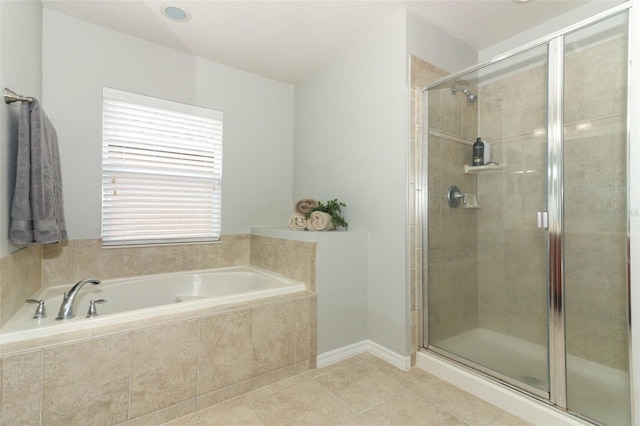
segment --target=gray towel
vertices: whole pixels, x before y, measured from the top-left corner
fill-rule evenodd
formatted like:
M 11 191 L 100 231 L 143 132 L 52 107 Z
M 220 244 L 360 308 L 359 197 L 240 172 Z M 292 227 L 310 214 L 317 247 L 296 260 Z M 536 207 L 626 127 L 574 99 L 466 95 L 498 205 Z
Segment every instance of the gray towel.
M 22 102 L 20 112 L 16 175 L 16 183 L 11 213 L 10 240 L 17 244 L 41 243 L 45 244 L 56 243 L 67 239 L 67 234 L 63 209 L 62 186 L 60 164 L 56 131 L 35 98 L 32 103 Z

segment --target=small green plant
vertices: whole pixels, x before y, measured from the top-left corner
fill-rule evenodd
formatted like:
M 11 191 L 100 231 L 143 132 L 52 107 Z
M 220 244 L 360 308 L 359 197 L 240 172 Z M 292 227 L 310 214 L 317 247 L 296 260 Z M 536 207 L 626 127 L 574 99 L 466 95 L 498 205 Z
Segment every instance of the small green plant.
M 343 227 L 346 229 L 348 228 L 348 224 L 342 215 L 341 207 L 346 207 L 346 204 L 340 202 L 336 199 L 325 202 L 326 204 L 321 203 L 323 202 L 318 202 L 318 206 L 312 209 L 305 215 L 308 220 L 314 211 L 319 211 L 327 213 L 331 216 L 332 223 L 337 227 Z

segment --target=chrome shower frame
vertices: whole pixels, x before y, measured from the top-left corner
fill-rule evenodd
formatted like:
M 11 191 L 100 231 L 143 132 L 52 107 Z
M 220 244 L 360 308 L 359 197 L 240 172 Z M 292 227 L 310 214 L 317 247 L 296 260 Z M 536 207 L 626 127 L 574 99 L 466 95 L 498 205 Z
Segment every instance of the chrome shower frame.
M 632 67 L 632 58 L 640 64 L 640 42 L 633 42 L 640 32 L 640 10 L 633 11 L 633 1 L 627 1 L 608 10 L 493 58 L 431 83 L 423 88 L 423 105 L 428 105 L 429 89 L 441 89 L 448 84 L 454 84 L 467 74 L 477 72 L 519 54 L 547 45 L 549 78 L 548 85 L 548 110 L 547 123 L 549 167 L 547 173 L 549 210 L 549 311 L 550 389 L 546 398 L 538 391 L 524 387 L 507 377 L 451 355 L 446 356 L 476 369 L 475 373 L 499 381 L 504 385 L 563 408 L 567 407 L 566 380 L 565 316 L 564 291 L 563 237 L 562 221 L 563 207 L 561 202 L 556 202 L 563 192 L 562 162 L 563 158 L 563 85 L 564 39 L 565 35 L 627 11 L 629 15 L 629 31 L 627 121 L 627 204 L 629 211 L 627 217 L 627 305 L 629 348 L 630 399 L 632 425 L 640 416 L 640 404 L 633 403 L 638 392 L 635 386 L 640 386 L 640 368 L 634 368 L 640 358 L 640 354 L 633 354 L 633 341 L 640 338 L 640 327 L 632 327 L 632 323 L 640 324 L 640 312 L 632 309 L 632 300 L 640 301 L 640 288 L 632 288 L 632 265 L 640 262 L 640 206 L 640 183 L 640 145 L 637 140 L 640 136 L 640 121 L 630 119 L 640 115 L 640 66 Z M 424 173 L 422 181 L 424 205 L 420 213 L 423 221 L 424 235 L 428 235 L 428 209 L 425 204 L 428 199 L 428 160 L 427 156 L 428 128 L 426 123 L 423 127 L 423 155 Z M 423 350 L 428 347 L 429 338 L 428 321 L 428 286 L 423 287 L 423 313 L 420 346 Z M 424 277 L 428 276 L 427 250 L 423 256 Z M 452 94 L 462 90 L 467 95 L 468 89 L 453 86 L 451 90 Z M 423 108 L 423 124 L 428 122 L 428 108 Z M 433 353 L 440 354 L 437 348 L 428 348 Z

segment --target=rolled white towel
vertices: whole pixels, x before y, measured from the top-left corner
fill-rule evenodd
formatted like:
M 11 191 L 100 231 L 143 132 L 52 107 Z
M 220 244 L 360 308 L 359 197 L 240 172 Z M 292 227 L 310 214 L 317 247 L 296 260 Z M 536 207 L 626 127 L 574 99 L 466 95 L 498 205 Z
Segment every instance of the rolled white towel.
M 304 216 L 308 213 L 314 208 L 318 207 L 318 201 L 314 199 L 301 199 L 295 203 L 295 212 L 303 216 Z
M 311 215 L 308 221 L 308 229 L 314 231 L 327 231 L 335 229 L 335 225 L 333 223 L 331 219 L 331 215 L 327 213 L 319 211 L 314 211 Z
M 289 221 L 289 226 L 292 230 L 301 231 L 306 230 L 308 226 L 308 220 L 304 217 L 306 216 L 296 213 L 294 213 L 290 216 Z

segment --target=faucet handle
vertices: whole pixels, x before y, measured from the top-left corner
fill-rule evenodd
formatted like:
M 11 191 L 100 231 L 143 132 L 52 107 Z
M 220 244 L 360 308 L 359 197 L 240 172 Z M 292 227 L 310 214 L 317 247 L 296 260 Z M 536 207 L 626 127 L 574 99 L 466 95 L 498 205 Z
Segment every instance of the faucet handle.
M 95 305 L 98 304 L 107 302 L 107 299 L 99 299 L 97 300 L 90 300 L 89 308 L 86 317 L 88 318 L 98 316 L 97 310 Z
M 38 304 L 38 306 L 33 317 L 34 319 L 38 319 L 45 318 L 46 316 L 45 304 L 45 300 L 29 299 L 26 300 L 27 303 L 34 303 Z

